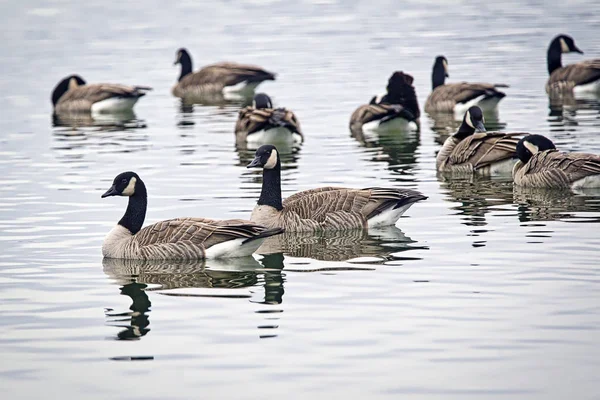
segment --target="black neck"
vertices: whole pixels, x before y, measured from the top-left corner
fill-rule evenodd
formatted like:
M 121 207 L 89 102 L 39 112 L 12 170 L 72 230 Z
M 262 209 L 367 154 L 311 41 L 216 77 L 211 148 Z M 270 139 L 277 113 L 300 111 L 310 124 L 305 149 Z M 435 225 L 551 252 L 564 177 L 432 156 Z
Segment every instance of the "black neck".
M 463 118 L 463 120 L 458 130 L 453 136 L 461 140 L 471 135 L 475 132 L 475 129 L 468 125 L 468 124 Z
M 129 197 L 128 206 L 125 213 L 118 224 L 126 228 L 133 234 L 135 234 L 140 231 L 143 225 L 147 208 L 147 192 L 144 183 L 139 179 L 138 179 L 135 186 L 135 191 L 134 195 Z
M 436 63 L 434 66 L 432 74 L 432 90 L 439 86 L 443 85 L 445 82 L 445 77 L 446 73 L 444 68 L 443 63 Z
M 263 169 L 263 180 L 261 194 L 257 204 L 260 205 L 267 205 L 275 208 L 278 210 L 282 210 L 281 181 L 280 175 L 281 167 L 279 159 L 274 169 Z
M 562 67 L 561 56 L 562 58 L 562 52 L 561 45 L 559 40 L 554 40 L 550 45 L 548 49 L 547 56 L 547 64 L 549 75 L 555 70 Z
M 182 54 L 180 60 L 179 59 L 181 66 L 181 73 L 179 79 L 180 82 L 186 75 L 192 73 L 192 62 L 191 57 L 187 54 L 183 53 L 185 54 Z

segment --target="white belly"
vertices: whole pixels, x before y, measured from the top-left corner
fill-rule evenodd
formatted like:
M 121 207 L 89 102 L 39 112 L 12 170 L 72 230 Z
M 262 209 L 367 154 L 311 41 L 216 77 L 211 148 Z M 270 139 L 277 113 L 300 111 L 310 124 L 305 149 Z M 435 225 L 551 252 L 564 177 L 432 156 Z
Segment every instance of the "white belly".
M 97 102 L 92 104 L 91 109 L 91 113 L 115 113 L 131 111 L 139 98 L 110 98 L 105 100 Z
M 363 131 L 370 131 L 379 132 L 388 131 L 392 132 L 399 131 L 406 131 L 415 130 L 418 128 L 416 123 L 412 121 L 409 121 L 403 118 L 395 118 L 382 123 L 378 120 L 369 122 L 362 126 Z
M 454 108 L 454 114 L 457 119 L 462 119 L 467 110 L 471 107 L 476 105 L 480 107 L 484 113 L 488 113 L 493 112 L 497 110 L 498 103 L 500 102 L 501 98 L 495 97 L 485 99 L 484 94 L 466 103 L 457 103 Z
M 390 208 L 368 220 L 368 228 L 373 228 L 386 226 L 395 225 L 398 220 L 404 213 L 407 210 L 411 207 L 413 203 L 411 203 L 395 209 Z
M 217 244 L 206 249 L 205 256 L 207 258 L 229 258 L 250 256 L 258 249 L 265 239 L 257 239 L 246 243 L 242 243 L 247 239 L 235 239 L 233 240 L 229 240 L 225 242 Z
M 252 144 L 259 144 L 257 143 L 266 144 L 279 144 L 277 143 L 286 144 L 294 144 L 302 142 L 302 137 L 298 134 L 289 130 L 289 129 L 283 127 L 279 127 L 266 130 L 262 130 L 252 133 L 247 136 L 247 143 Z
M 592 82 L 584 85 L 578 85 L 574 87 L 573 92 L 575 95 L 584 94 L 600 94 L 600 79 L 597 80 Z
M 235 85 L 229 86 L 224 87 L 222 91 L 225 99 L 228 100 L 238 100 L 253 96 L 256 88 L 261 82 L 250 83 L 250 84 L 245 81 L 239 83 Z
M 593 176 L 588 176 L 582 179 L 575 181 L 571 186 L 572 189 L 598 188 L 600 188 L 600 175 L 591 175 Z

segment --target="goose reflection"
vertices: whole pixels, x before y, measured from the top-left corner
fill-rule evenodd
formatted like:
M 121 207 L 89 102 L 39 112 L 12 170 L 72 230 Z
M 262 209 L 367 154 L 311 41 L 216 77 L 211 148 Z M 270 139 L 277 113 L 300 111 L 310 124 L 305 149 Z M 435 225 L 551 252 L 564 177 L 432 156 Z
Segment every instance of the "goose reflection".
M 519 221 L 523 223 L 539 221 L 552 221 L 564 219 L 568 219 L 572 222 L 577 222 L 577 220 L 584 222 L 600 221 L 598 214 L 600 211 L 600 190 L 596 189 L 583 192 L 576 194 L 568 190 L 561 190 L 541 188 L 530 188 L 515 186 L 513 190 L 514 203 L 518 205 L 518 213 Z M 595 213 L 594 217 L 586 213 Z
M 129 129 L 138 129 L 147 127 L 145 121 L 138 119 L 133 111 L 129 110 L 124 112 L 111 114 L 96 114 L 80 112 L 52 114 L 52 126 L 55 128 L 67 128 L 66 131 L 76 131 L 85 128 L 98 128 L 94 130 L 109 131 L 121 131 Z
M 462 223 L 467 226 L 472 227 L 469 236 L 479 237 L 489 231 L 485 228 L 488 224 L 486 218 L 487 214 L 497 210 L 498 207 L 512 205 L 513 201 L 513 188 L 512 181 L 506 180 L 491 179 L 477 176 L 472 176 L 468 179 L 447 179 L 441 175 L 437 175 L 441 182 L 441 186 L 447 196 L 447 201 L 461 203 L 450 209 L 456 210 L 461 217 Z M 473 247 L 481 247 L 485 246 L 485 241 L 477 239 L 472 243 Z
M 245 102 L 237 101 L 226 101 L 204 102 L 193 102 L 178 100 L 178 104 L 176 121 L 176 126 L 181 129 L 185 129 L 195 126 L 197 119 L 210 120 L 218 123 L 226 121 L 229 121 L 230 117 L 237 114 L 238 110 L 245 105 Z
M 406 236 L 400 229 L 394 227 L 387 227 L 378 229 L 364 230 L 326 231 L 318 234 L 303 232 L 292 232 L 268 238 L 257 251 L 258 254 L 284 253 L 287 257 L 307 258 L 324 261 L 345 261 L 362 257 L 376 257 L 383 261 L 395 258 L 390 254 L 416 249 L 424 248 L 412 245 L 417 242 Z M 353 269 L 345 266 L 339 269 Z M 291 270 L 288 265 L 287 270 Z
M 361 146 L 365 148 L 367 153 L 372 155 L 372 160 L 376 162 L 384 161 L 388 163 L 391 170 L 403 172 L 409 171 L 413 169 L 417 162 L 416 157 L 416 151 L 420 144 L 420 131 L 408 130 L 391 131 L 387 130 L 375 131 L 364 131 L 360 129 L 351 130 L 351 135 Z
M 103 267 L 105 274 L 121 285 L 121 293 L 132 298 L 130 311 L 122 313 L 107 312 L 111 323 L 118 322 L 114 325 L 125 329 L 117 335 L 117 339 L 138 339 L 150 331 L 148 314 L 151 304 L 147 292 L 158 291 L 163 295 L 242 299 L 248 299 L 252 302 L 269 305 L 277 305 L 283 302 L 285 276 L 282 272 L 283 266 L 283 254 L 271 254 L 263 257 L 260 262 L 251 257 L 228 260 L 166 261 L 103 259 Z M 234 290 L 225 292 L 216 289 L 239 289 L 261 286 L 265 292 L 261 300 L 253 300 L 252 295 L 247 292 L 240 294 Z M 210 289 L 201 293 L 183 293 L 174 289 L 201 288 Z M 259 313 L 280 312 L 282 310 L 260 310 Z M 129 320 L 128 326 L 122 323 Z
M 594 126 L 598 125 L 600 118 L 600 99 L 596 98 L 575 98 L 572 92 L 567 92 L 559 96 L 554 95 L 549 97 L 549 116 L 548 121 L 551 126 L 551 131 L 564 131 L 564 128 L 570 127 L 574 127 L 587 122 Z
M 130 283 L 125 284 L 120 288 L 121 294 L 130 297 L 132 301 L 130 308 L 129 306 L 130 311 L 121 313 L 115 313 L 107 310 L 106 315 L 109 318 L 108 325 L 123 328 L 117 335 L 116 339 L 121 340 L 137 340 L 144 336 L 150 331 L 149 324 L 149 314 L 151 303 L 145 291 L 147 285 L 132 280 Z M 127 324 L 123 323 L 130 322 Z

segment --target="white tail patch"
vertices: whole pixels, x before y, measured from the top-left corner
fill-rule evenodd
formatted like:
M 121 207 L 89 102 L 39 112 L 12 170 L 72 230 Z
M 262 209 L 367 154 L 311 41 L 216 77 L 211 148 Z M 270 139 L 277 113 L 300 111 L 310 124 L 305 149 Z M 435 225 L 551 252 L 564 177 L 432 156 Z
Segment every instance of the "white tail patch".
M 378 120 L 369 122 L 362 125 L 363 131 L 368 131 L 379 132 L 386 131 L 384 132 L 401 131 L 406 131 L 417 130 L 418 128 L 416 123 L 412 121 L 409 121 L 403 118 L 398 117 L 382 122 Z
M 579 180 L 575 181 L 571 186 L 572 189 L 598 188 L 600 188 L 600 175 L 591 175 L 593 176 L 588 176 Z
M 373 217 L 368 220 L 368 228 L 373 228 L 386 226 L 395 225 L 398 220 L 414 203 L 410 203 L 395 209 L 391 207 L 379 214 Z
M 252 255 L 260 246 L 266 238 L 257 239 L 244 243 L 243 243 L 246 239 L 244 238 L 230 240 L 212 246 L 206 250 L 205 255 L 206 258 L 225 258 L 244 257 Z
M 296 133 L 289 130 L 289 129 L 282 127 L 279 127 L 270 129 L 254 132 L 248 135 L 246 141 L 249 143 L 276 144 L 290 144 L 299 143 L 302 141 L 302 137 Z
M 138 98 L 110 98 L 92 104 L 91 109 L 91 113 L 115 113 L 131 111 L 138 100 Z
M 249 83 L 244 81 L 235 85 L 225 86 L 222 90 L 223 95 L 226 100 L 237 100 L 242 99 L 248 97 L 252 97 L 254 93 L 256 88 L 260 83 L 260 82 Z
M 473 99 L 466 103 L 457 103 L 454 108 L 454 113 L 456 118 L 459 119 L 467 112 L 469 108 L 476 105 L 480 107 L 484 113 L 491 113 L 497 111 L 497 107 L 499 102 L 500 102 L 501 98 L 497 97 L 485 98 L 485 95 L 482 95 L 474 99 Z
M 579 95 L 588 94 L 596 95 L 600 94 L 600 79 L 597 80 L 584 85 L 578 85 L 573 88 L 573 92 L 575 95 Z

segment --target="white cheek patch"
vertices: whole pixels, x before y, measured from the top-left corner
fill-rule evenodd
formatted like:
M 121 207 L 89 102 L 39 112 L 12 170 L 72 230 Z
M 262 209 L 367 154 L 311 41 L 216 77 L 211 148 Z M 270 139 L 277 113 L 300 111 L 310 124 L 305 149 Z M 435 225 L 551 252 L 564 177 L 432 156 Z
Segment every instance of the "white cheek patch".
M 446 75 L 449 75 L 448 70 L 448 64 L 446 60 L 443 60 L 443 64 Z
M 560 38 L 561 49 L 562 53 L 567 53 L 571 50 L 570 49 L 565 40 L 563 39 L 565 38 Z
M 257 108 L 256 103 L 256 102 L 254 99 L 252 102 L 252 108 L 256 109 Z
M 539 151 L 539 150 L 538 146 L 534 145 L 534 144 L 529 142 L 525 140 L 523 143 L 526 149 L 533 155 L 537 154 Z
M 265 163 L 264 168 L 267 169 L 272 169 L 276 167 L 278 155 L 277 150 L 273 149 L 269 158 L 267 162 Z
M 474 129 L 476 129 L 475 128 L 471 120 L 470 112 L 468 110 L 465 115 L 465 120 L 467 124 L 467 125 Z
M 69 81 L 68 90 L 71 90 L 79 86 L 77 82 L 76 78 L 71 78 Z
M 271 109 L 273 108 L 273 106 L 271 100 L 269 99 L 267 103 L 267 107 Z
M 135 186 L 137 179 L 134 177 L 132 177 L 129 182 L 126 188 L 123 190 L 122 195 L 127 196 L 132 196 L 135 192 Z

